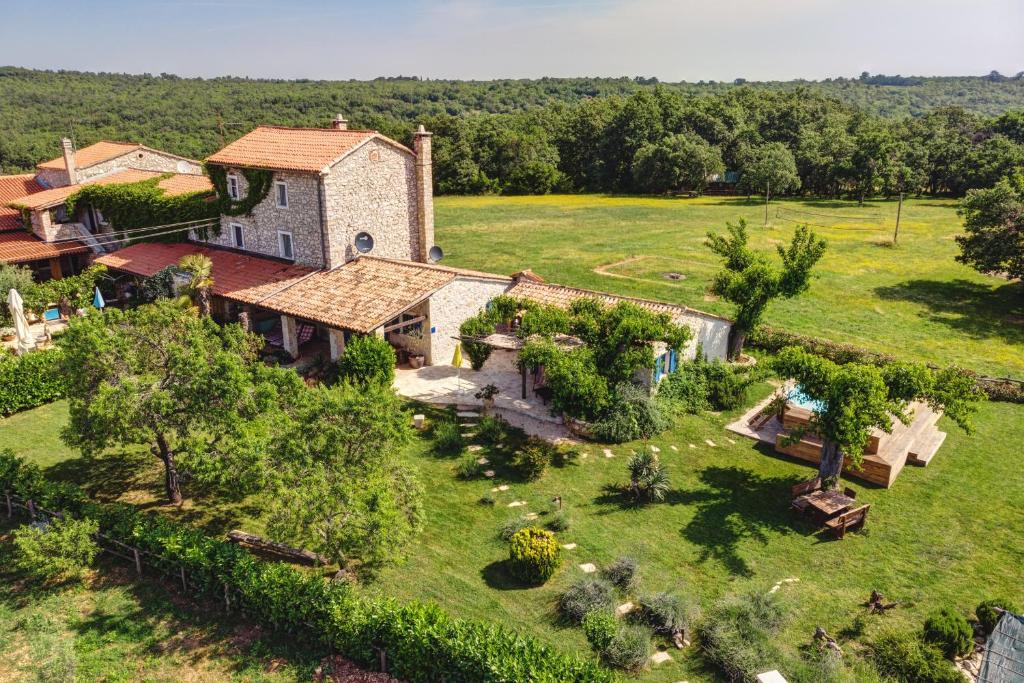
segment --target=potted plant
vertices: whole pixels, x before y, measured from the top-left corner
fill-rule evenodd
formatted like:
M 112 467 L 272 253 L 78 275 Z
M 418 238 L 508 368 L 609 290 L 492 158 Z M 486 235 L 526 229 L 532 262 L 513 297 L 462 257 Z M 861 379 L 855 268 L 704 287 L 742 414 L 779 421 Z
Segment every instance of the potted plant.
M 420 353 L 411 353 L 408 358 L 409 365 L 413 369 L 418 369 L 423 367 L 425 363 L 425 356 Z
M 487 412 L 493 408 L 495 396 L 501 391 L 493 384 L 487 384 L 474 394 L 475 398 L 482 400 L 483 404 L 483 412 Z

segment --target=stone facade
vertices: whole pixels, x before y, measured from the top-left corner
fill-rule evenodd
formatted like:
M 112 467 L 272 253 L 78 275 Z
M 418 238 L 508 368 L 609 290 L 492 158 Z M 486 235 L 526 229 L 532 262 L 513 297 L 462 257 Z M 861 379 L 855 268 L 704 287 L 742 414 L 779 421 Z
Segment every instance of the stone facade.
M 202 166 L 197 162 L 155 150 L 141 148 L 86 168 L 77 168 L 76 173 L 78 183 L 102 176 L 116 170 L 130 169 L 198 175 L 202 175 Z M 69 184 L 66 171 L 53 169 L 37 169 L 36 179 L 46 187 L 62 187 Z
M 298 264 L 316 268 L 325 268 L 322 234 L 322 221 L 320 205 L 321 179 L 317 174 L 274 171 L 274 182 L 283 181 L 287 186 L 288 208 L 277 208 L 276 184 L 272 184 L 266 198 L 253 208 L 251 215 L 231 216 L 220 216 L 221 235 L 211 235 L 207 241 L 214 245 L 235 248 L 232 224 L 242 225 L 243 247 L 245 251 L 273 257 L 282 257 L 278 231 L 291 232 L 294 261 Z M 228 168 L 227 173 L 238 177 L 240 196 L 245 197 L 248 192 L 248 184 L 240 170 Z
M 729 334 L 732 324 L 729 320 L 711 315 L 690 311 L 684 315 L 683 322 L 693 331 L 693 335 L 687 344 L 682 355 L 683 359 L 690 360 L 695 357 L 697 345 L 701 345 L 704 355 L 709 359 L 726 360 Z
M 453 338 L 459 334 L 459 327 L 463 321 L 481 311 L 491 299 L 507 291 L 511 284 L 511 280 L 489 279 L 464 276 L 459 277 L 433 294 L 429 300 L 429 317 L 424 323 L 424 335 L 430 337 L 430 352 L 427 356 L 426 362 L 432 365 L 451 364 L 457 340 Z M 464 358 L 464 362 L 468 363 L 468 359 Z
M 335 267 L 357 256 L 354 237 L 361 232 L 368 232 L 374 238 L 373 256 L 406 260 L 419 260 L 415 158 L 408 152 L 378 138 L 372 138 L 339 161 L 324 179 L 326 215 L 329 239 L 328 254 L 328 267 Z
M 53 221 L 51 211 L 43 209 L 30 212 L 31 218 L 32 230 L 35 235 L 44 241 L 53 241 L 81 237 L 82 225 L 78 223 L 58 223 Z

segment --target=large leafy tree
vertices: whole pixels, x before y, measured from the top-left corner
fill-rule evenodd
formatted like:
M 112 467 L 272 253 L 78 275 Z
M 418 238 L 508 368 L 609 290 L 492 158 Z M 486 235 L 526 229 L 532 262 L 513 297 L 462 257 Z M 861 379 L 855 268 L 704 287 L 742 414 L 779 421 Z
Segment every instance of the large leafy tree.
M 740 188 L 748 194 L 768 192 L 774 196 L 799 189 L 801 183 L 793 153 L 783 143 L 775 142 L 763 145 L 752 150 L 750 159 L 743 169 L 740 181 Z
M 403 548 L 422 525 L 422 491 L 413 471 L 398 459 L 398 450 L 409 440 L 410 420 L 399 397 L 383 382 L 358 386 L 345 384 L 329 388 L 318 387 L 309 391 L 277 445 L 279 460 L 268 531 L 274 539 L 311 548 L 341 566 L 369 573 L 401 558 Z
M 895 419 L 908 424 L 914 418 L 908 408 L 911 401 L 922 401 L 943 412 L 965 430 L 971 430 L 970 418 L 984 395 L 967 372 L 954 367 L 936 372 L 919 364 L 895 363 L 880 367 L 855 363 L 838 364 L 797 347 L 787 347 L 780 352 L 774 362 L 774 368 L 781 376 L 796 379 L 805 394 L 818 402 L 808 429 L 822 438 L 822 447 L 819 474 L 825 487 L 837 489 L 845 455 L 859 468 L 872 428 L 890 432 Z
M 646 144 L 637 151 L 632 164 L 634 187 L 642 191 L 654 193 L 664 193 L 687 188 L 701 193 L 707 186 L 709 177 L 724 172 L 725 168 L 720 149 L 693 134 L 677 134 L 665 138 L 655 143 Z
M 964 220 L 966 234 L 955 237 L 961 251 L 956 259 L 984 273 L 1003 273 L 1012 278 L 1024 278 L 1024 176 L 1018 176 L 1014 182 L 1004 179 L 989 189 L 969 191 L 961 203 L 959 211 Z
M 6 303 L 8 294 L 11 289 L 15 289 L 24 297 L 26 293 L 35 286 L 31 270 L 22 266 L 0 262 L 0 311 L 0 325 L 9 325 L 12 321 L 10 310 Z
M 772 264 L 764 254 L 753 251 L 748 245 L 748 235 L 745 220 L 741 219 L 737 224 L 727 224 L 728 237 L 709 232 L 706 243 L 709 248 L 724 259 L 724 267 L 713 280 L 711 291 L 734 304 L 737 308 L 729 341 L 728 358 L 735 360 L 740 356 L 747 336 L 760 322 L 770 302 L 778 298 L 791 298 L 805 291 L 809 286 L 811 270 L 824 254 L 827 242 L 818 238 L 805 226 L 798 226 L 787 249 L 780 245 L 776 248 L 781 259 L 781 265 Z
M 176 505 L 182 501 L 179 463 L 201 483 L 230 485 L 235 492 L 250 491 L 264 482 L 273 453 L 270 447 L 281 421 L 283 407 L 294 404 L 304 386 L 296 373 L 262 364 L 257 357 L 259 341 L 236 325 L 220 327 L 210 319 L 167 299 L 129 311 L 112 309 L 75 320 L 61 337 L 63 371 L 68 380 L 70 422 L 61 435 L 67 444 L 79 448 L 88 456 L 115 445 L 145 444 L 163 464 L 167 499 Z

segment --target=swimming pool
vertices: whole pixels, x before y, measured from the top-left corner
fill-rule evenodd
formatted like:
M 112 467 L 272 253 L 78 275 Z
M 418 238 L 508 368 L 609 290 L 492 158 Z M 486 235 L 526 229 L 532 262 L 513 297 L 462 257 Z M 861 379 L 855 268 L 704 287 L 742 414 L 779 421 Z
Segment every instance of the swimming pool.
M 819 412 L 824 407 L 824 403 L 813 399 L 805 393 L 800 385 L 796 385 L 787 395 L 787 401 L 795 406 L 814 412 Z

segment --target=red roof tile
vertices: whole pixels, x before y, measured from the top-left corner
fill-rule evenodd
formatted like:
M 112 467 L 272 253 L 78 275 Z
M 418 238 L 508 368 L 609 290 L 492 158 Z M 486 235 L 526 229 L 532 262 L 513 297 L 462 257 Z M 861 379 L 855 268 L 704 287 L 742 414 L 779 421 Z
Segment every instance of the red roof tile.
M 75 163 L 77 168 L 87 168 L 96 164 L 104 162 L 140 148 L 142 144 L 108 141 L 101 141 L 76 151 L 75 156 Z M 63 156 L 57 158 L 38 164 L 36 168 L 54 170 L 66 170 Z
M 166 174 L 161 172 L 132 169 L 123 169 L 79 184 L 57 187 L 10 200 L 7 205 L 34 210 L 53 207 L 62 204 L 72 195 L 84 186 L 93 185 L 127 184 L 151 179 Z M 158 187 L 164 189 L 166 194 L 170 196 L 200 192 L 213 192 L 212 182 L 206 176 L 187 174 L 173 174 L 158 183 Z
M 41 240 L 34 235 L 23 231 L 10 231 L 8 232 L 0 232 L 0 262 L 13 263 L 19 263 L 54 258 L 67 254 L 82 253 L 88 252 L 89 248 L 81 242 L 48 243 Z
M 0 176 L 0 231 L 17 230 L 24 228 L 19 208 L 6 207 L 7 202 L 16 198 L 43 191 L 43 187 L 35 181 L 33 174 L 21 174 L 19 175 Z
M 348 130 L 305 128 L 290 128 L 264 125 L 258 127 L 207 158 L 208 162 L 226 166 L 288 170 L 306 172 L 320 172 L 335 163 L 358 146 L 373 138 L 381 139 L 411 154 L 409 149 L 373 130 Z

